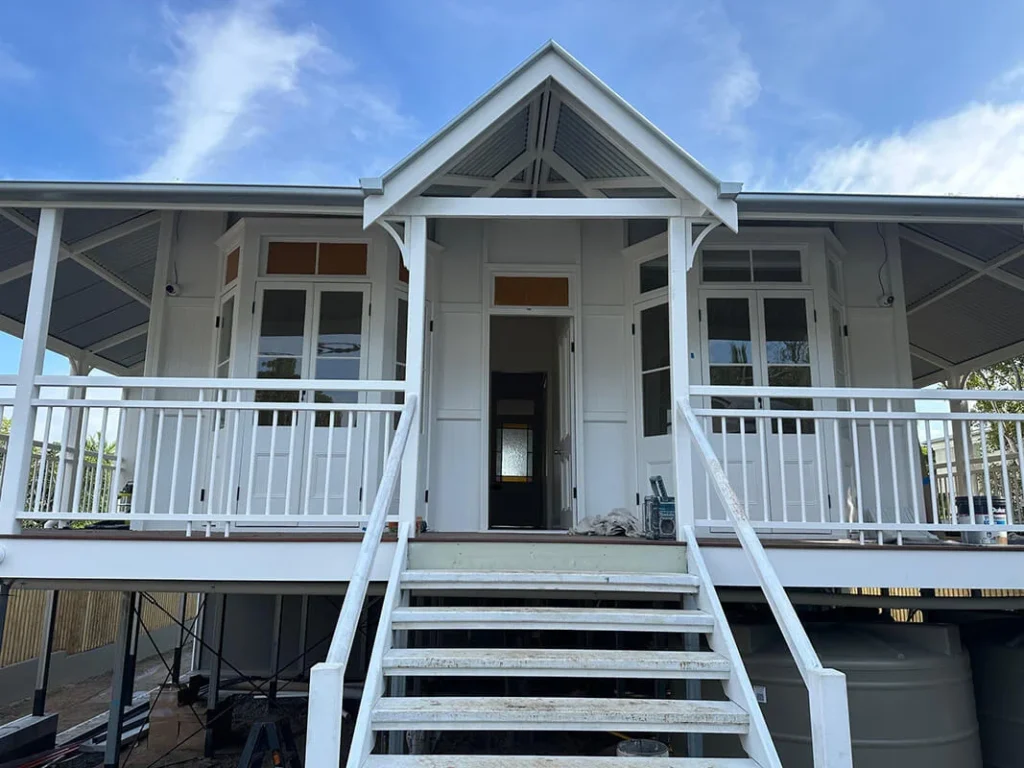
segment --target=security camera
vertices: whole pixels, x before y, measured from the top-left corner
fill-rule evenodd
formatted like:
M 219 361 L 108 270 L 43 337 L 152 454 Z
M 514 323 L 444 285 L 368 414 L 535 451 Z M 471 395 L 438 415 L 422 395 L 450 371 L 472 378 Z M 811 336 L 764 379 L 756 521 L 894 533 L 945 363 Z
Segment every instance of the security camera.
M 180 295 L 180 286 L 175 283 L 169 283 L 165 285 L 165 294 L 172 297 Z
M 881 307 L 892 307 L 895 300 L 893 294 L 883 294 L 878 297 L 878 305 Z

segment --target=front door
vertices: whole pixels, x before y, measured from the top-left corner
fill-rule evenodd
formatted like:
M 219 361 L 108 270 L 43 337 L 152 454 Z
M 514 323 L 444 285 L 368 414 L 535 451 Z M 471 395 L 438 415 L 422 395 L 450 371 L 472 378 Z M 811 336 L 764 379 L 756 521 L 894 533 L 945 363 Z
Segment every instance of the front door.
M 711 417 L 707 427 L 712 443 L 751 520 L 794 521 L 822 520 L 823 483 L 819 484 L 813 420 L 807 419 L 773 419 L 729 417 L 727 410 L 811 410 L 811 398 L 766 399 L 757 397 L 717 396 L 711 398 L 710 408 L 722 410 L 724 415 Z M 808 291 L 706 290 L 701 293 L 701 329 L 703 382 L 713 386 L 756 386 L 809 387 L 815 385 L 815 350 L 811 330 L 814 314 L 812 296 Z M 724 511 L 719 508 L 716 515 L 724 518 Z
M 336 413 L 296 411 L 285 409 L 260 412 L 251 427 L 252 452 L 248 454 L 248 466 L 240 466 L 239 497 L 244 515 L 358 515 L 360 504 L 366 418 Z M 364 377 L 366 361 L 364 343 L 368 307 L 366 286 L 355 284 L 333 285 L 293 282 L 261 284 L 257 291 L 255 376 L 259 378 L 337 380 L 355 380 Z M 333 403 L 356 402 L 358 393 L 325 390 L 286 392 L 266 390 L 256 392 L 256 401 L 289 403 L 304 402 Z

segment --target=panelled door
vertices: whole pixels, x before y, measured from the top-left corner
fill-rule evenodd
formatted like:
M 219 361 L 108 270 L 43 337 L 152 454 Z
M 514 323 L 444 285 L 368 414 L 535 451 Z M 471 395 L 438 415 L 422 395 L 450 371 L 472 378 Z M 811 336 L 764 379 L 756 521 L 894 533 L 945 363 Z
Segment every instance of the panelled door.
M 358 514 L 360 508 L 365 418 L 339 414 L 282 411 L 262 411 L 252 428 L 253 453 L 249 467 L 240 466 L 240 513 L 252 515 L 268 514 L 315 515 Z M 365 330 L 368 326 L 368 286 L 360 284 L 328 285 L 317 283 L 285 282 L 260 284 L 257 291 L 255 376 L 261 378 L 336 380 L 353 380 L 365 377 L 366 361 Z M 337 403 L 357 402 L 358 393 L 324 390 L 284 393 L 267 390 L 256 392 L 257 401 Z
M 703 382 L 710 385 L 803 387 L 815 386 L 814 306 L 811 291 L 707 289 L 700 293 Z M 809 419 L 763 419 L 732 417 L 713 417 L 709 435 L 733 486 L 752 520 L 820 520 L 824 501 L 819 494 L 814 423 Z M 710 408 L 724 410 L 812 410 L 811 398 L 777 398 L 770 402 L 767 398 L 717 396 L 711 399 Z

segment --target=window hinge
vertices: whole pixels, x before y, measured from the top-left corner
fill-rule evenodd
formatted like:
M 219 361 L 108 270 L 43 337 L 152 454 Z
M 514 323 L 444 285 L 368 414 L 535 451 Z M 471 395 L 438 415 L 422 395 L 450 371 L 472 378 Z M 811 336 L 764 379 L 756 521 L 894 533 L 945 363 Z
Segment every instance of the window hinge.
M 827 500 L 828 508 L 831 509 L 832 505 L 831 500 L 831 493 L 827 494 Z
M 205 501 L 206 492 L 206 488 L 201 488 L 200 491 L 199 499 L 201 503 Z
M 364 488 L 360 487 L 358 495 L 358 501 L 362 503 L 363 497 L 363 489 Z
M 240 486 L 236 486 L 236 501 L 240 500 Z
M 424 504 L 428 503 L 429 499 L 429 489 L 425 489 L 424 494 Z

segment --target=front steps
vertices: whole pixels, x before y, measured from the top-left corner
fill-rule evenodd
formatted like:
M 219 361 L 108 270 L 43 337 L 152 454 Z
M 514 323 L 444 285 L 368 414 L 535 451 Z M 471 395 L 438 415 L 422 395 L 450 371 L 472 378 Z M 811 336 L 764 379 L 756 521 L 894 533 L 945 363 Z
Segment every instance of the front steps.
M 606 571 L 578 561 L 549 570 L 522 567 L 556 564 L 542 554 L 527 558 L 495 557 L 492 568 L 484 568 L 479 553 L 466 550 L 428 562 L 414 556 L 393 569 L 347 768 L 598 768 L 624 764 L 621 758 L 593 755 L 516 755 L 494 748 L 496 754 L 398 754 L 408 751 L 443 751 L 448 732 L 505 733 L 594 733 L 590 747 L 599 752 L 616 739 L 608 734 L 666 738 L 672 734 L 736 734 L 745 743 L 766 733 L 759 710 L 733 702 L 684 697 L 690 680 L 735 692 L 749 686 L 744 674 L 738 676 L 733 662 L 739 655 L 708 650 L 728 631 L 716 618 L 717 596 L 710 604 L 698 577 L 682 571 Z M 697 768 L 780 768 L 776 759 L 681 757 L 629 759 L 629 766 Z M 673 740 L 680 749 L 688 737 Z
M 728 661 L 716 654 L 705 652 L 659 652 L 588 649 L 499 649 L 445 648 L 441 649 L 392 649 L 384 656 L 383 667 L 385 676 L 491 676 L 536 678 L 545 677 L 571 678 L 577 676 L 612 676 L 628 669 L 631 679 L 678 679 L 727 680 L 730 672 Z
M 622 768 L 626 765 L 630 768 L 758 768 L 758 763 L 748 758 L 723 758 L 719 759 L 697 758 L 630 758 L 627 763 L 619 757 L 513 756 L 484 756 L 462 755 L 441 756 L 433 755 L 410 755 L 394 756 L 372 755 L 365 764 L 366 768 L 508 768 L 513 765 L 519 768 Z

